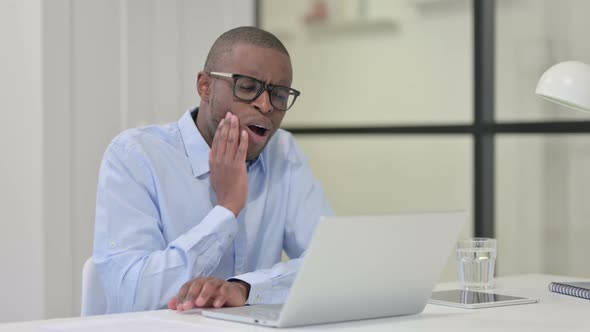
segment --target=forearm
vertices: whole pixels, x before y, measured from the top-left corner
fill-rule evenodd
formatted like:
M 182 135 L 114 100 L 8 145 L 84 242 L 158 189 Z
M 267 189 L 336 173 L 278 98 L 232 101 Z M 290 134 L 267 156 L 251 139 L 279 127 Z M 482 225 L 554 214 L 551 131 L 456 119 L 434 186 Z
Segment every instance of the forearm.
M 121 312 L 160 309 L 176 294 L 184 282 L 195 277 L 210 275 L 216 268 L 225 250 L 232 242 L 237 230 L 237 224 L 235 218 L 231 212 L 219 206 L 212 210 L 199 224 L 186 233 L 170 243 L 164 248 L 150 248 L 143 246 L 136 248 L 125 248 L 121 250 L 105 250 L 95 249 L 95 261 L 102 278 L 109 304 L 109 312 Z

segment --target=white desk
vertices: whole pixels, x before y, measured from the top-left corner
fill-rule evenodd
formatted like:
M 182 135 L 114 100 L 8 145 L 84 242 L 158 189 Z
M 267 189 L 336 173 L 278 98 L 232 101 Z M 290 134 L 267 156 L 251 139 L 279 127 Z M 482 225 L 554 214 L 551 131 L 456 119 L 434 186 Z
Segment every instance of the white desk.
M 540 303 L 532 304 L 481 309 L 461 309 L 428 304 L 423 313 L 416 315 L 312 326 L 297 328 L 298 331 L 360 331 L 364 332 L 419 331 L 585 331 L 590 331 L 590 301 L 549 292 L 547 286 L 551 281 L 564 280 L 575 280 L 575 278 L 545 275 L 523 275 L 496 279 L 496 292 L 504 294 L 540 298 Z M 182 315 L 169 310 L 116 315 L 123 318 L 141 317 L 148 315 L 155 318 L 177 320 L 194 323 L 201 327 L 218 327 L 224 330 L 247 331 L 283 331 L 295 329 L 275 329 L 235 323 L 205 318 L 199 315 Z M 0 324 L 0 332 L 8 331 L 15 332 L 38 331 L 44 326 L 57 323 L 114 318 L 115 314 L 93 317 L 60 319 L 4 324 Z M 457 284 L 440 284 L 437 290 L 453 288 Z

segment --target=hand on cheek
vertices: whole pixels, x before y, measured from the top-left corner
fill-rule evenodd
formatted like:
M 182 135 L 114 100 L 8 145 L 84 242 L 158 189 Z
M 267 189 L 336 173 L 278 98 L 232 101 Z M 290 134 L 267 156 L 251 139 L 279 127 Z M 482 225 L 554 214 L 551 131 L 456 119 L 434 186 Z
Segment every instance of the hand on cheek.
M 225 118 L 221 120 L 214 137 L 209 157 L 209 162 L 211 174 L 211 183 L 217 195 L 217 204 L 225 207 L 231 211 L 237 216 L 244 207 L 246 203 L 248 190 L 248 181 L 246 165 L 246 157 L 248 146 L 248 138 L 247 134 L 243 129 L 240 133 L 239 120 L 236 116 L 228 112 Z

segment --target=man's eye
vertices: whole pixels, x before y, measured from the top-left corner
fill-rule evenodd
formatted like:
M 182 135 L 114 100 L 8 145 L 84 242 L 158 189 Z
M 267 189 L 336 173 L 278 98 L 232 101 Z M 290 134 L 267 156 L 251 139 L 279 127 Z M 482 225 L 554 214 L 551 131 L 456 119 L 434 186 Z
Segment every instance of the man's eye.
M 238 88 L 243 91 L 255 91 L 256 89 L 256 85 L 250 84 L 246 84 L 242 85 L 239 85 Z
M 288 98 L 290 93 L 282 91 L 277 91 L 275 90 L 273 94 L 276 99 L 282 101 L 286 101 Z

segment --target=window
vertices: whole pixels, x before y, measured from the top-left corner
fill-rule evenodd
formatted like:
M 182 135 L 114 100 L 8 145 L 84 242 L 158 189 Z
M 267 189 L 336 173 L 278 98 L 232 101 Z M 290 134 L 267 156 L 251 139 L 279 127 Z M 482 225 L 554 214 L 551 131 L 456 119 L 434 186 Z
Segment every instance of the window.
M 259 0 L 259 24 L 282 39 L 291 54 L 294 65 L 294 87 L 302 91 L 301 97 L 285 119 L 283 127 L 294 133 L 308 155 L 311 165 L 339 214 L 415 211 L 461 208 L 472 212 L 473 219 L 463 236 L 491 236 L 499 239 L 498 273 L 542 272 L 590 276 L 590 270 L 572 263 L 577 252 L 589 252 L 582 239 L 590 236 L 590 220 L 583 221 L 590 211 L 583 202 L 590 179 L 590 156 L 590 115 L 560 108 L 534 96 L 534 88 L 543 71 L 556 62 L 572 59 L 590 63 L 590 49 L 585 37 L 590 25 L 583 15 L 590 11 L 590 3 L 582 0 L 553 1 L 521 0 L 386 1 L 324 0 L 291 1 Z M 456 266 L 453 258 L 444 277 L 454 279 Z

